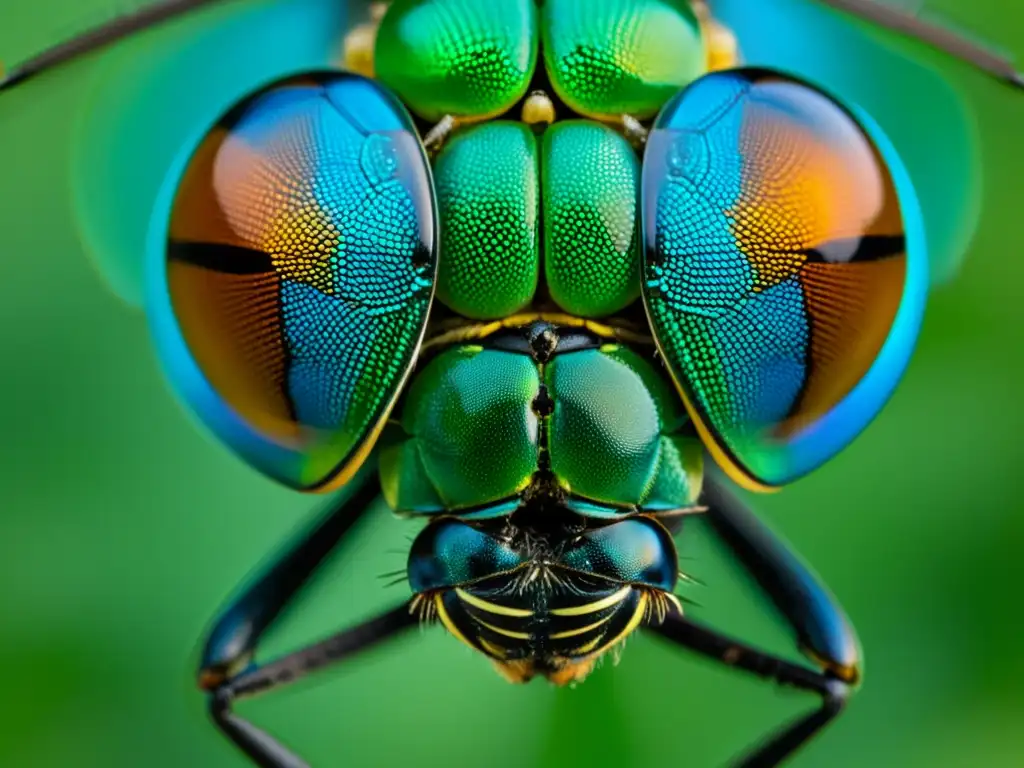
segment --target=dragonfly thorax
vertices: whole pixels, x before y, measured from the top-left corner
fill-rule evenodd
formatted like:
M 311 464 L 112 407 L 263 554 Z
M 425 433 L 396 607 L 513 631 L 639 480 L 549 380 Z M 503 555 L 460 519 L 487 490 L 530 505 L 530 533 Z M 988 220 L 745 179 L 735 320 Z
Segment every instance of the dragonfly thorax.
M 614 519 L 634 513 L 677 514 L 693 509 L 701 488 L 702 447 L 670 383 L 652 361 L 652 349 L 615 340 L 614 330 L 567 316 L 550 316 L 551 321 L 536 317 L 511 318 L 508 326 L 463 326 L 431 340 L 390 429 L 383 436 L 379 467 L 385 499 L 400 514 L 457 516 L 475 520 L 502 517 L 526 505 L 554 503 L 586 517 Z

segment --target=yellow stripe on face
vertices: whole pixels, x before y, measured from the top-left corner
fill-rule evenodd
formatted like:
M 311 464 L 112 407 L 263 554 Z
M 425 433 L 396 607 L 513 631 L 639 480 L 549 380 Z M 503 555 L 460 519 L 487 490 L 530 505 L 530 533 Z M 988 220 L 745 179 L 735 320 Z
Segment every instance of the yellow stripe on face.
M 603 638 L 603 636 L 598 636 L 586 644 L 573 650 L 572 653 L 575 656 L 583 656 L 591 652 Z
M 639 625 L 645 614 L 649 598 L 648 593 L 642 592 L 635 611 L 629 622 L 623 630 L 613 639 L 593 653 L 598 654 L 603 653 L 624 639 L 634 631 Z
M 554 640 L 567 638 L 584 634 L 597 628 L 608 621 L 615 614 L 611 614 L 598 621 L 583 627 L 556 633 L 549 635 L 550 639 Z
M 475 620 L 482 626 L 494 632 L 514 639 L 525 640 L 530 640 L 530 634 L 526 633 L 513 631 L 498 627 L 478 619 Z M 482 643 L 486 641 L 481 638 Z
M 618 591 L 601 600 L 591 603 L 567 608 L 553 609 L 549 612 L 553 615 L 562 616 L 576 616 L 594 613 L 622 602 L 629 595 L 633 588 L 632 586 L 628 585 Z
M 456 588 L 455 593 L 461 600 L 469 605 L 491 614 L 522 618 L 529 617 L 534 615 L 533 611 L 508 607 L 486 601 L 471 594 L 460 588 Z
M 484 650 L 492 656 L 498 659 L 504 659 L 507 655 L 504 649 L 490 643 L 483 638 L 478 636 L 477 639 Z
M 620 634 L 611 644 L 613 644 L 624 638 L 634 631 L 640 624 L 645 614 L 650 595 L 644 591 L 641 596 L 633 616 L 630 621 Z
M 438 594 L 434 596 L 434 601 L 437 612 L 443 624 L 449 633 L 471 648 L 477 650 L 476 646 L 468 641 L 465 636 L 461 633 L 451 620 L 443 604 L 442 595 Z

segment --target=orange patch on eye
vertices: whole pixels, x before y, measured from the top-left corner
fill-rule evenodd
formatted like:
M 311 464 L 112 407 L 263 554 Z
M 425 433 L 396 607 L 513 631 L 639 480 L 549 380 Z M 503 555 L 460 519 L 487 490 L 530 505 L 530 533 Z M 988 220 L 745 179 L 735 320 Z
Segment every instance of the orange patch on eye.
M 808 263 L 800 276 L 811 324 L 809 377 L 795 414 L 775 428 L 777 437 L 788 437 L 816 421 L 842 400 L 871 367 L 883 345 L 900 304 L 905 280 L 906 262 L 905 255 L 872 261 L 837 264 Z
M 173 260 L 168 262 L 168 285 L 171 296 L 175 297 L 174 310 L 186 342 L 209 383 L 244 420 L 255 429 L 284 444 L 297 444 L 299 429 L 292 419 L 285 395 L 285 355 L 278 311 L 279 276 L 274 272 L 258 274 L 229 274 Z
M 316 162 L 310 153 L 305 122 L 296 120 L 280 127 L 265 147 L 255 151 L 242 137 L 230 135 L 223 127 L 213 130 L 198 148 L 181 182 L 170 227 L 170 235 L 174 240 L 239 246 L 267 253 L 280 276 L 312 286 L 324 294 L 333 294 L 336 288 L 331 257 L 338 252 L 341 235 L 319 203 L 314 192 Z
M 241 247 L 253 247 L 231 225 L 226 218 L 213 182 L 215 162 L 229 133 L 221 127 L 210 132 L 197 149 L 180 182 L 169 227 L 169 234 L 172 239 L 183 241 L 213 243 Z
M 741 193 L 736 205 L 727 212 L 736 242 L 756 271 L 756 290 L 765 290 L 799 273 L 807 260 L 804 251 L 823 248 L 837 241 L 855 241 L 866 235 L 902 235 L 900 211 L 892 184 L 883 172 L 884 164 L 866 137 L 852 125 L 839 122 L 817 123 L 800 115 L 792 115 L 765 102 L 752 102 L 746 107 L 741 134 Z M 781 82 L 774 87 L 786 88 Z
M 338 252 L 341 235 L 315 202 L 297 209 L 284 211 L 268 222 L 260 247 L 265 252 L 271 254 L 272 263 L 280 275 L 293 281 L 306 284 L 329 296 L 335 292 L 334 266 L 330 258 Z

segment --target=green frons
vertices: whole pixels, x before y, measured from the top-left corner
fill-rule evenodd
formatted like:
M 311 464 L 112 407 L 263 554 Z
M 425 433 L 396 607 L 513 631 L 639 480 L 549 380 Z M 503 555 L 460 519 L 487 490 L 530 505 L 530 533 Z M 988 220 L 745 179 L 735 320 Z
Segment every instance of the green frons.
M 611 315 L 633 302 L 640 294 L 637 209 L 639 162 L 633 149 L 623 137 L 608 127 L 589 121 L 569 121 L 555 124 L 545 132 L 543 144 L 543 196 L 545 243 L 545 276 L 552 298 L 567 312 L 586 318 Z
M 450 308 L 467 317 L 478 319 L 500 318 L 518 311 L 532 300 L 538 282 L 540 258 L 538 247 L 539 192 L 537 142 L 532 132 L 523 123 L 495 122 L 473 127 L 459 133 L 450 139 L 435 163 L 434 173 L 441 227 L 443 257 L 439 268 L 437 298 Z

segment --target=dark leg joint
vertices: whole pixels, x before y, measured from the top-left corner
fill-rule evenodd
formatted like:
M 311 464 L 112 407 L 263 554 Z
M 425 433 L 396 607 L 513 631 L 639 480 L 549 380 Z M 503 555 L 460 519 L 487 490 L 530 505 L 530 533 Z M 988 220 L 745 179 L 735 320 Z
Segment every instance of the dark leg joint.
M 822 697 L 821 707 L 809 714 L 802 716 L 780 731 L 768 741 L 759 745 L 749 754 L 735 763 L 735 768 L 772 768 L 784 762 L 797 750 L 817 734 L 843 711 L 854 687 L 826 673 L 821 676 L 820 693 Z
M 829 713 L 831 718 L 842 713 L 854 691 L 854 687 L 840 679 L 827 675 L 824 682 L 823 703 L 821 707 Z
M 234 692 L 229 683 L 211 692 L 208 698 L 208 711 L 213 722 L 253 763 L 261 768 L 309 768 L 308 764 L 262 730 L 234 714 L 231 707 L 235 699 Z

